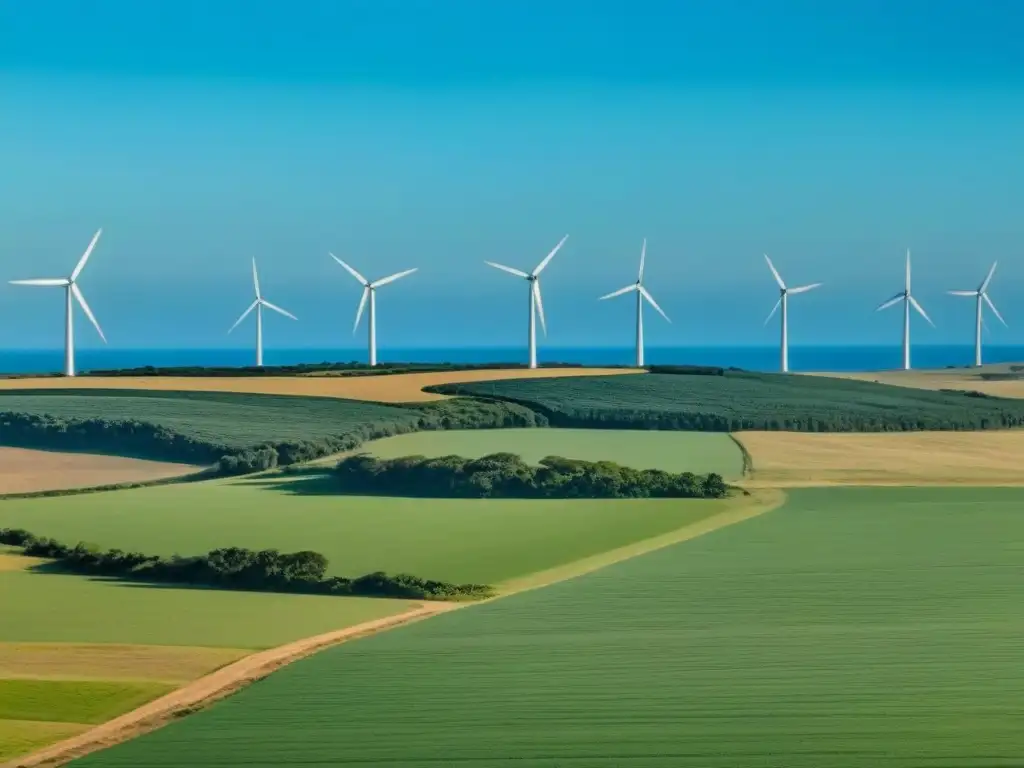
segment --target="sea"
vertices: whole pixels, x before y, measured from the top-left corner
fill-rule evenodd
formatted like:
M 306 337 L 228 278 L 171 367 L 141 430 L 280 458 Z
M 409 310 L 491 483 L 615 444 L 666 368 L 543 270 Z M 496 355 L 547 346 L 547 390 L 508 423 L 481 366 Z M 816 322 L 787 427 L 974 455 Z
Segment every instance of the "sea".
M 76 350 L 76 369 L 81 372 L 96 369 L 191 366 L 249 366 L 255 364 L 252 348 L 140 349 L 87 348 Z M 899 368 L 902 364 L 901 347 L 895 346 L 791 346 L 789 355 L 791 371 L 875 371 Z M 647 347 L 644 360 L 648 364 L 683 364 L 734 367 L 755 371 L 773 371 L 779 368 L 778 346 L 708 346 L 704 347 Z M 480 347 L 382 348 L 378 352 L 378 362 L 526 363 L 525 348 Z M 635 350 L 629 347 L 540 347 L 537 354 L 540 362 L 568 362 L 594 366 L 632 364 Z M 263 352 L 266 366 L 330 362 L 366 362 L 366 349 L 267 349 Z M 0 374 L 61 372 L 63 366 L 63 351 L 59 349 L 37 350 L 0 350 Z M 940 368 L 972 365 L 974 353 L 972 345 L 922 345 L 912 347 L 912 365 L 916 368 Z M 983 349 L 985 363 L 1024 362 L 1024 346 L 992 346 Z

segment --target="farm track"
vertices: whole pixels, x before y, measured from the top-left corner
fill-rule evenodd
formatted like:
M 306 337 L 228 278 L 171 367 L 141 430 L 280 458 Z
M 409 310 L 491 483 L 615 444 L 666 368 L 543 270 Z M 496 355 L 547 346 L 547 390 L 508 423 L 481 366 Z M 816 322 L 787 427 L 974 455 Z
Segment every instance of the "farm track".
M 426 602 L 407 612 L 307 638 L 245 657 L 145 705 L 114 719 L 38 751 L 1 764 L 0 768 L 53 768 L 160 728 L 175 719 L 189 714 L 230 695 L 284 666 L 331 646 L 421 620 L 452 610 L 497 600 L 523 591 L 535 589 L 592 572 L 612 564 L 692 539 L 763 514 L 780 506 L 785 499 L 784 493 L 766 490 L 753 492 L 733 508 L 665 534 L 500 585 L 499 594 L 480 603 Z

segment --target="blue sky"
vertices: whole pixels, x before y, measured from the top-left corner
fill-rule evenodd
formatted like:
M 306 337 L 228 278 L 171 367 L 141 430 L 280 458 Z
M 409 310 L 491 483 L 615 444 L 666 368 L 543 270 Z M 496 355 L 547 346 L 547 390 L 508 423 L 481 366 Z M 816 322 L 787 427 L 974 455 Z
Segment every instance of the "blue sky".
M 384 347 L 521 344 L 526 286 L 483 265 L 484 258 L 530 269 L 562 237 L 571 237 L 542 280 L 552 345 L 629 345 L 632 338 L 630 300 L 597 303 L 596 297 L 634 280 L 641 238 L 648 237 L 648 286 L 674 322 L 649 317 L 649 344 L 772 344 L 777 332 L 761 326 L 776 297 L 762 254 L 768 252 L 791 283 L 825 281 L 826 287 L 792 301 L 791 343 L 898 343 L 899 312 L 873 313 L 874 306 L 901 287 L 903 252 L 913 248 L 916 293 L 939 327 L 915 332 L 919 343 L 971 341 L 972 307 L 942 291 L 976 286 L 995 257 L 1001 262 L 991 293 L 1012 327 L 995 331 L 992 342 L 1024 343 L 1024 318 L 1014 310 L 1024 294 L 1024 98 L 1024 5 L 1013 0 L 773 1 L 308 0 L 292 3 L 251 0 L 36 0 L 0 6 L 0 279 L 67 274 L 97 227 L 106 231 L 80 283 L 114 347 L 250 345 L 250 332 L 224 333 L 251 298 L 249 258 L 257 259 L 266 296 L 298 314 L 300 322 L 268 318 L 267 346 L 356 347 L 350 331 L 360 288 L 326 254 L 333 251 L 372 278 L 417 265 L 420 273 L 379 291 L 379 340 Z M 0 347 L 60 346 L 61 310 L 59 292 L 0 286 Z M 99 343 L 81 324 L 81 345 Z

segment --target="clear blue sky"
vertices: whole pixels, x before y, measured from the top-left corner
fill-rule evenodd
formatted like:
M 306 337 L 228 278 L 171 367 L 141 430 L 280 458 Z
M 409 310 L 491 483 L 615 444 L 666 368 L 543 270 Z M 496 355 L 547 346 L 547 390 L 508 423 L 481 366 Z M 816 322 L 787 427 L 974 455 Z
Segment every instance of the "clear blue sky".
M 354 346 L 350 329 L 360 288 L 326 254 L 332 250 L 372 278 L 415 265 L 422 271 L 379 292 L 380 346 L 520 345 L 525 317 L 525 284 L 482 265 L 485 258 L 529 269 L 567 232 L 571 237 L 542 280 L 552 345 L 629 345 L 632 302 L 595 300 L 634 279 L 641 237 L 649 240 L 648 285 L 675 323 L 649 316 L 650 344 L 774 344 L 777 331 L 761 325 L 776 296 L 761 254 L 768 251 L 791 283 L 825 281 L 827 287 L 792 301 L 792 343 L 897 343 L 899 311 L 874 314 L 872 308 L 901 287 L 903 252 L 910 245 L 915 259 L 915 291 L 940 328 L 915 332 L 919 342 L 970 341 L 971 302 L 943 295 L 944 289 L 974 287 L 995 257 L 1002 263 L 991 293 L 1013 327 L 996 331 L 992 342 L 1024 342 L 1024 146 L 1024 4 L 1013 0 L 683 0 L 611 2 L 592 0 L 35 0 L 0 3 L 0 279 L 67 275 L 97 226 L 106 231 L 80 283 L 114 346 L 251 345 L 251 332 L 224 333 L 251 298 L 249 258 L 257 258 L 266 295 L 301 319 L 268 318 L 269 346 Z M 0 288 L 0 348 L 61 345 L 60 292 L 4 286 Z M 80 322 L 82 345 L 98 343 Z

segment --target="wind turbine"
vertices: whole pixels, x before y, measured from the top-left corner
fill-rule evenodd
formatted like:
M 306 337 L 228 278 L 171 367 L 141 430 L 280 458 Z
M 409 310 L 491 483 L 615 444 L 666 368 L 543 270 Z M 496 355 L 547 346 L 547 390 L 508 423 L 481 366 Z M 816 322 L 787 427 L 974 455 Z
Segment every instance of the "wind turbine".
M 229 335 L 255 308 L 256 312 L 256 328 L 257 332 L 256 343 L 256 367 L 263 367 L 263 306 L 267 308 L 292 319 L 297 320 L 294 315 L 264 299 L 261 294 L 255 260 L 253 257 L 252 263 L 253 279 L 256 299 L 242 314 L 228 331 Z
M 642 311 L 643 300 L 647 300 L 655 310 L 659 312 L 667 321 L 672 322 L 643 285 L 646 248 L 646 239 L 643 239 L 638 277 L 636 282 L 599 298 L 604 300 L 630 292 L 636 292 L 636 367 L 643 367 L 644 360 L 643 315 Z
M 765 253 L 765 259 L 779 287 L 780 295 L 775 305 L 764 322 L 766 326 L 781 306 L 781 335 L 780 358 L 780 370 L 788 373 L 788 296 L 807 292 L 822 285 L 822 283 L 817 283 L 791 288 L 787 287 L 769 257 Z
M 905 289 L 878 306 L 876 311 L 881 311 L 902 301 L 904 305 L 903 352 L 903 370 L 909 370 L 911 366 L 910 359 L 910 310 L 911 306 L 931 325 L 935 327 L 928 315 L 911 293 L 911 270 L 910 252 L 908 248 L 906 256 Z
M 488 261 L 484 261 L 488 265 L 527 280 L 529 284 L 528 352 L 529 368 L 533 369 L 537 368 L 536 335 L 536 317 L 539 313 L 542 328 L 546 337 L 546 323 L 543 308 L 539 280 L 539 276 L 568 239 L 567 233 L 531 273 L 527 273 L 521 270 Z
M 342 260 L 331 253 L 329 255 L 363 285 L 363 291 L 358 307 L 352 332 L 355 334 L 368 299 L 369 301 L 368 336 L 368 362 L 371 367 L 377 365 L 376 342 L 376 305 L 375 292 L 378 287 L 388 284 L 417 271 L 418 268 L 408 269 L 371 282 Z
M 68 278 L 47 278 L 9 281 L 16 285 L 63 287 L 65 292 L 65 375 L 71 377 L 75 376 L 73 320 L 73 296 L 95 328 L 103 342 L 107 343 L 104 334 L 76 282 L 96 245 L 103 230 L 98 229 L 71 274 Z
M 997 262 L 993 262 L 987 276 L 976 290 L 954 290 L 948 291 L 949 295 L 975 297 L 976 301 L 975 348 L 975 366 L 982 366 L 982 338 L 983 316 L 983 301 L 988 304 L 995 316 L 1006 326 L 1007 324 L 988 295 L 987 291 L 997 266 Z

